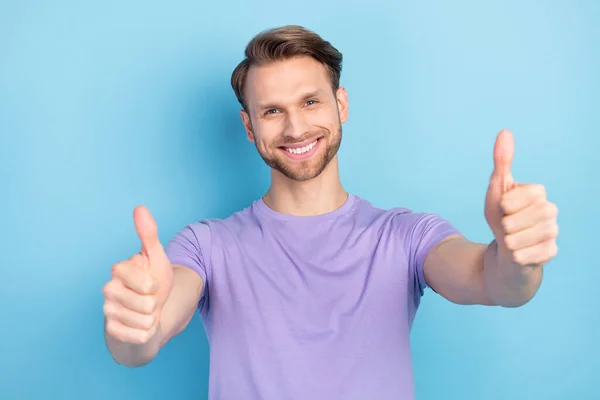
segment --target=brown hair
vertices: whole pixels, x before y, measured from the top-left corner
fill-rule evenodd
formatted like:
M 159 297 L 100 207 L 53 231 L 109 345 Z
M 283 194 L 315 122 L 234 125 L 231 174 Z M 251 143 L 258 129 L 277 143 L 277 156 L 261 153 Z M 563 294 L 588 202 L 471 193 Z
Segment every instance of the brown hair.
M 244 110 L 248 111 L 244 91 L 248 71 L 252 65 L 262 65 L 277 61 L 281 61 L 300 56 L 308 56 L 323 64 L 327 68 L 332 88 L 334 92 L 338 89 L 342 67 L 342 54 L 327 41 L 323 40 L 318 34 L 298 25 L 288 25 L 260 32 L 247 45 L 245 51 L 245 57 L 234 70 L 231 77 L 231 85 L 239 102 Z

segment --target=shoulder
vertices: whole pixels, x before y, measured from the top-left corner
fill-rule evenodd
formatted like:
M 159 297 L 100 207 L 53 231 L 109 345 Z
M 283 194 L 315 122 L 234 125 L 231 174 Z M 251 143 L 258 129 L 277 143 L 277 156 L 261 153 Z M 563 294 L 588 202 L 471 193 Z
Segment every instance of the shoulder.
M 420 219 L 425 218 L 430 214 L 423 212 L 416 212 L 409 208 L 401 206 L 394 206 L 387 208 L 374 205 L 373 203 L 363 198 L 356 196 L 356 215 L 360 218 L 372 221 L 377 221 L 398 228 L 406 228 L 411 226 L 418 222 Z
M 456 228 L 447 220 L 439 214 L 433 212 L 423 211 L 416 211 L 410 208 L 402 206 L 395 206 L 388 208 L 384 208 L 375 206 L 370 202 L 361 198 L 357 198 L 357 210 L 355 214 L 357 219 L 361 220 L 366 224 L 372 227 L 377 227 L 382 233 L 386 233 L 395 237 L 404 239 L 409 244 L 413 238 L 419 239 L 425 237 L 452 232 L 456 233 Z
M 244 225 L 243 221 L 248 210 L 242 210 L 224 218 L 207 218 L 188 223 L 179 229 L 175 234 L 168 242 L 165 248 L 167 254 L 173 263 L 184 265 L 197 265 L 205 268 L 211 264 L 212 255 L 215 249 L 221 246 L 232 238 L 236 236 L 236 231 L 239 227 Z
M 249 228 L 255 224 L 256 219 L 255 215 L 252 205 L 235 212 L 224 218 L 206 218 L 187 224 L 178 234 L 194 238 L 202 245 L 208 245 L 220 236 L 239 233 L 240 230 Z

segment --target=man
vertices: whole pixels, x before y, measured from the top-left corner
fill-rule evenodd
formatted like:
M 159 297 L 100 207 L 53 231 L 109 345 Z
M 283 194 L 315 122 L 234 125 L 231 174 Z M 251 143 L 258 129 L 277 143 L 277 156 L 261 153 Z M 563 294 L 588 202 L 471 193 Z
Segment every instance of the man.
M 348 119 L 348 99 L 345 89 L 339 85 L 342 55 L 328 42 L 302 27 L 288 26 L 261 32 L 246 46 L 245 58 L 233 72 L 231 83 L 242 108 L 240 113 L 248 138 L 271 169 L 271 185 L 265 196 L 224 220 L 211 219 L 189 224 L 163 248 L 158 240 L 156 224 L 146 208 L 139 206 L 134 211 L 135 225 L 142 244 L 142 252 L 112 267 L 112 278 L 104 288 L 107 344 L 115 361 L 126 366 L 141 366 L 151 361 L 163 345 L 183 330 L 198 309 L 211 346 L 209 393 L 210 399 L 413 399 L 414 395 L 409 333 L 423 290 L 428 286 L 453 303 L 517 307 L 531 300 L 541 283 L 543 266 L 557 253 L 557 207 L 547 200 L 543 185 L 515 183 L 509 170 L 514 148 L 510 131 L 501 131 L 494 147 L 494 166 L 485 202 L 485 216 L 495 238 L 491 245 L 469 242 L 449 222 L 433 214 L 414 212 L 405 208 L 379 209 L 360 197 L 346 192 L 340 182 L 337 157 L 342 135 L 342 124 Z

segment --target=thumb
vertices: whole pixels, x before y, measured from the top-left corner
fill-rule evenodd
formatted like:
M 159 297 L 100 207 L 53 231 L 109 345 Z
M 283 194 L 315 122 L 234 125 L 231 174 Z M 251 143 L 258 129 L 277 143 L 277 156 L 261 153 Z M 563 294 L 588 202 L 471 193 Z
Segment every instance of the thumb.
M 139 206 L 134 209 L 134 221 L 136 230 L 142 244 L 142 255 L 146 256 L 150 263 L 160 258 L 165 253 L 158 237 L 157 226 L 155 221 L 149 210 L 143 206 Z
M 502 130 L 497 136 L 494 148 L 494 167 L 490 181 L 490 186 L 493 186 L 496 191 L 501 194 L 506 192 L 514 187 L 514 181 L 510 169 L 514 154 L 514 139 L 512 133 L 507 130 Z

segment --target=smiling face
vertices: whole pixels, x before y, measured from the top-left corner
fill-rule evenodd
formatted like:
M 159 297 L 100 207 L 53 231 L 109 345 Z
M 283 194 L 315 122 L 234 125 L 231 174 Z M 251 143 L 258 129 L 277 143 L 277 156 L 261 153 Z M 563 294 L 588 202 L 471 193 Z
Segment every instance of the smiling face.
M 337 153 L 341 143 L 342 125 L 347 119 L 347 96 L 344 88 L 340 88 L 334 93 L 326 67 L 311 57 L 297 57 L 250 68 L 246 81 L 245 92 L 248 107 L 247 111 L 240 111 L 249 140 L 255 143 L 258 152 L 267 165 L 292 180 L 305 181 L 317 177 L 326 168 Z

